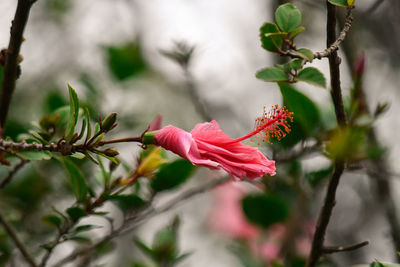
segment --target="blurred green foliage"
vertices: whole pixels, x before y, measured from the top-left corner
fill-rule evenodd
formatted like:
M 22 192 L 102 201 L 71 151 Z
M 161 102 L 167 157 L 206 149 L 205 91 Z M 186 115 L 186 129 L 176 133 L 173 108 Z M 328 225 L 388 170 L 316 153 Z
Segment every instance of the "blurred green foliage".
M 117 80 L 122 81 L 144 72 L 147 68 L 147 63 L 143 60 L 142 50 L 141 46 L 137 43 L 130 43 L 117 46 L 113 46 L 105 47 L 106 55 L 107 53 L 108 66 L 111 73 Z

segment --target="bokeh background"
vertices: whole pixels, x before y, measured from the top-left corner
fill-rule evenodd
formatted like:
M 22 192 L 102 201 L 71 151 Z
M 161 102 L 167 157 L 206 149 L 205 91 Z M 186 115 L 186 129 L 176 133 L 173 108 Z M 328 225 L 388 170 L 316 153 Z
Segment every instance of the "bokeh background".
M 263 67 L 278 63 L 281 59 L 262 49 L 259 39 L 259 28 L 265 21 L 272 21 L 274 11 L 280 2 L 276 0 L 146 0 L 39 0 L 33 8 L 25 33 L 25 41 L 22 48 L 22 73 L 12 103 L 6 134 L 15 137 L 29 127 L 31 121 L 38 121 L 42 115 L 68 103 L 67 83 L 72 85 L 95 116 L 103 116 L 113 111 L 119 114 L 119 130 L 114 134 L 118 136 L 138 135 L 157 114 L 163 114 L 163 125 L 172 124 L 189 131 L 196 123 L 212 119 L 217 120 L 224 131 L 233 137 L 240 136 L 252 129 L 255 118 L 261 114 L 263 107 L 281 103 L 281 95 L 276 84 L 263 82 L 255 78 L 255 72 Z M 342 88 L 347 96 L 352 85 L 351 73 L 352 65 L 361 54 L 365 53 L 367 60 L 364 88 L 371 109 L 381 102 L 388 102 L 391 108 L 375 123 L 379 139 L 387 148 L 395 203 L 399 203 L 400 145 L 397 132 L 400 128 L 399 113 L 399 92 L 400 2 L 396 0 L 375 1 L 371 0 L 357 0 L 354 26 L 341 51 Z M 381 207 L 373 195 L 373 184 L 364 172 L 345 173 L 338 194 L 338 199 L 329 228 L 327 242 L 334 244 L 352 243 L 356 241 L 370 240 L 370 245 L 354 255 L 346 253 L 334 256 L 338 266 L 370 262 L 377 258 L 384 261 L 395 261 L 388 225 Z M 168 223 L 178 213 L 181 217 L 180 239 L 182 251 L 194 251 L 180 266 L 242 266 L 227 247 L 231 241 L 208 228 L 208 219 L 215 200 L 210 192 L 190 200 L 164 215 L 160 215 L 143 225 L 135 235 L 150 243 L 156 230 Z M 35 163 L 24 169 L 0 199 L 14 201 L 15 209 L 4 208 L 18 220 L 23 218 L 38 240 L 47 234 L 38 217 L 37 210 L 49 208 L 49 204 L 56 196 L 59 202 L 50 204 L 60 207 L 67 206 L 70 201 L 66 195 L 65 174 L 57 167 Z M 307 30 L 296 42 L 317 52 L 325 47 L 325 1 L 297 0 L 292 2 L 303 12 L 303 24 Z M 124 266 L 135 255 L 143 257 L 133 245 L 131 235 L 118 240 L 117 249 L 104 262 L 114 262 L 114 266 Z M 1 0 L 0 5 L 0 47 L 7 47 L 10 23 L 15 11 L 16 0 Z M 300 83 L 298 88 L 322 107 L 330 102 L 329 91 Z M 168 193 L 156 201 L 162 202 L 180 192 L 221 174 L 201 169 L 196 177 L 176 192 Z M 186 69 L 166 55 L 178 50 L 190 51 L 194 48 Z M 303 159 L 304 168 L 312 170 L 326 164 L 326 159 L 319 156 Z M 134 145 L 119 147 L 125 160 L 133 162 L 139 149 Z M 309 207 L 314 217 L 320 206 L 324 187 Z M 326 59 L 312 64 L 324 72 L 329 82 Z M 72 249 L 66 244 L 56 250 L 61 256 Z M 45 179 L 48 171 L 53 174 L 51 180 Z M 272 156 L 266 146 L 263 151 Z M 400 203 L 394 210 L 400 213 Z

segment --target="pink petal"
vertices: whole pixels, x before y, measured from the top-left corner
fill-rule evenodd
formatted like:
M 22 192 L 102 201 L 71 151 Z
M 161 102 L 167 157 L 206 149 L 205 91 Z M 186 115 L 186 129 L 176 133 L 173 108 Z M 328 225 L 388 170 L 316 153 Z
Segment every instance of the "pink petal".
M 150 132 L 152 131 L 159 130 L 161 128 L 162 120 L 162 115 L 158 114 L 160 115 L 157 115 L 155 119 L 153 119 L 153 120 L 149 125 L 148 131 Z
M 202 158 L 199 152 L 196 144 L 191 134 L 183 130 L 170 125 L 168 125 L 162 129 L 157 132 L 154 137 L 155 144 L 161 146 L 166 149 L 171 151 L 188 160 L 195 165 L 208 167 L 214 169 L 220 167 L 220 164 L 211 160 Z

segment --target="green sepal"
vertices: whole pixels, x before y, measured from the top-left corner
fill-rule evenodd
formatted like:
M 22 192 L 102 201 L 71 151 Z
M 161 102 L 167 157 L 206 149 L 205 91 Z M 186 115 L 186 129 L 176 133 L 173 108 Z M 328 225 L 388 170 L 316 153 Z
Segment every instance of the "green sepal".
M 155 134 L 159 131 L 149 131 L 151 132 L 147 132 L 143 135 L 142 142 L 145 145 L 149 145 L 154 144 L 154 138 Z

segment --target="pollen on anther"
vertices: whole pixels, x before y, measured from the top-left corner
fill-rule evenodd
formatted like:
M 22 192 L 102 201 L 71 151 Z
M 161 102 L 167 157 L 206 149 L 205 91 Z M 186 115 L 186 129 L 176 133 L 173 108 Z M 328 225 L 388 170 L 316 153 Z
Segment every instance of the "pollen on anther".
M 263 116 L 256 118 L 255 123 L 255 127 L 254 132 L 258 133 L 254 136 L 258 139 L 272 144 L 271 138 L 277 139 L 278 141 L 285 137 L 291 130 L 290 127 L 290 122 L 293 122 L 293 112 L 289 112 L 285 106 L 280 109 L 278 105 L 274 105 L 269 111 L 264 106 Z

